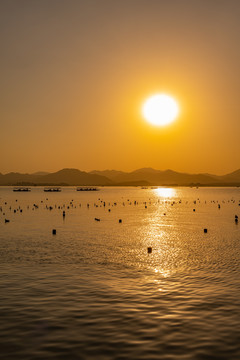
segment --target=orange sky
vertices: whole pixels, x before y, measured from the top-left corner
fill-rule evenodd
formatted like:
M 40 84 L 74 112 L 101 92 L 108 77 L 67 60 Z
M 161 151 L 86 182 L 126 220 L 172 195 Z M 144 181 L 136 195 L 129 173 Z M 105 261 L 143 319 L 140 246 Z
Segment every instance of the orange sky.
M 202 172 L 223 174 L 239 169 L 240 143 L 239 139 L 240 129 L 240 41 L 240 2 L 232 0 L 167 0 L 114 0 L 35 0 L 12 1 L 4 0 L 0 4 L 0 35 L 1 47 L 0 68 L 1 73 L 0 92 L 0 119 L 1 123 L 0 140 L 1 161 L 0 173 L 11 172 L 56 171 L 64 167 L 73 167 L 81 170 L 110 169 L 129 171 L 142 167 L 151 167 L 162 170 L 169 168 L 178 171 L 195 173 Z M 175 97 L 180 104 L 181 114 L 175 123 L 163 128 L 158 128 L 146 123 L 141 114 L 142 103 L 148 96 L 162 91 Z

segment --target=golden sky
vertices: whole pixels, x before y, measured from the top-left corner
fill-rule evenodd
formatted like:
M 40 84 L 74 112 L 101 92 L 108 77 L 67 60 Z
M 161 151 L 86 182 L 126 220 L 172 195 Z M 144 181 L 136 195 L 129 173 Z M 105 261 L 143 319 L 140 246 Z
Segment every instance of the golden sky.
M 159 170 L 172 169 L 176 171 L 196 173 L 203 172 L 224 174 L 240 168 L 240 75 L 240 0 L 79 0 L 0 0 L 0 40 L 1 46 L 0 69 L 1 74 L 0 89 L 0 147 L 1 157 L 0 172 L 4 173 L 12 171 L 26 172 L 43 171 L 56 171 L 65 167 L 77 168 L 84 171 L 110 169 L 130 171 L 143 167 L 152 167 Z M 165 127 L 155 127 L 144 120 L 141 113 L 142 104 L 146 98 L 156 93 L 165 93 L 174 97 L 180 105 L 180 115 L 174 123 Z

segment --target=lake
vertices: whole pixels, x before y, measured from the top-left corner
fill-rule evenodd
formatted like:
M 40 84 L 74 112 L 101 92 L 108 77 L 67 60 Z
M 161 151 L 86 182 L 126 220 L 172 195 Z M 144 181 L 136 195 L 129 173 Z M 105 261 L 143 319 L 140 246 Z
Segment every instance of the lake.
M 0 187 L 0 346 L 2 359 L 140 359 L 183 360 L 215 359 L 240 360 L 240 225 L 235 220 L 236 215 L 240 218 L 240 188 L 234 188 L 121 188 L 117 187 L 101 188 L 97 191 L 78 191 L 74 188 L 63 187 L 61 192 L 47 193 L 40 187 L 32 188 L 31 192 L 13 192 L 11 187 Z M 56 229 L 56 236 L 51 232 Z

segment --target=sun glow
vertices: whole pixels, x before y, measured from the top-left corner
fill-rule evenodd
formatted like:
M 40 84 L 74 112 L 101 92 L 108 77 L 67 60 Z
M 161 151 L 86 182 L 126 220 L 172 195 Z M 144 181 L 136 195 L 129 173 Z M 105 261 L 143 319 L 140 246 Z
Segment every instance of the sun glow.
M 150 123 L 154 125 L 160 126 L 164 126 L 169 124 L 175 120 L 179 113 L 179 107 L 176 101 L 171 97 L 167 95 L 163 94 L 158 94 L 152 96 L 145 101 L 142 108 L 142 113 L 145 119 Z
M 172 188 L 164 188 L 163 187 L 155 189 L 156 194 L 160 197 L 165 198 L 171 198 L 175 196 L 175 190 Z

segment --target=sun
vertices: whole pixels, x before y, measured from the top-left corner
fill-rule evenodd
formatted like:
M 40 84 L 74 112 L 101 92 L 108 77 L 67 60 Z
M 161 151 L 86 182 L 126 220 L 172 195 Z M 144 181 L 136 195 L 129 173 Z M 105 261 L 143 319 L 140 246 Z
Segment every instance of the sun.
M 177 117 L 179 113 L 179 107 L 177 102 L 171 96 L 164 94 L 157 94 L 148 98 L 144 103 L 142 109 L 142 113 L 145 119 L 150 123 L 157 126 L 164 126 L 169 124 L 173 122 Z

